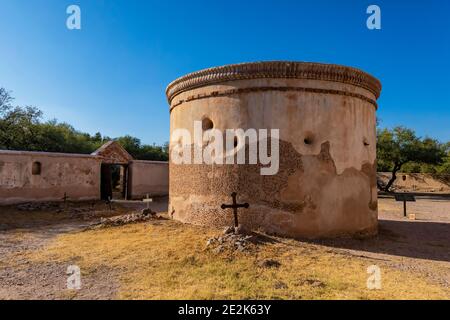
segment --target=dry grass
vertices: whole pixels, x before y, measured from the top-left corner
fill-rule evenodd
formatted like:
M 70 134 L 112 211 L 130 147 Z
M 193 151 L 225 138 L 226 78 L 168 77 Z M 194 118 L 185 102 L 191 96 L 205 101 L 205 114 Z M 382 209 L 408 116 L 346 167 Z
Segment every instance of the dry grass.
M 51 260 L 74 263 L 80 266 L 84 275 L 106 265 L 119 272 L 120 289 L 118 298 L 123 299 L 432 299 L 449 299 L 448 293 L 444 288 L 429 283 L 419 275 L 400 271 L 389 268 L 381 262 L 342 254 L 322 246 L 284 239 L 262 244 L 248 253 L 231 253 L 215 254 L 210 250 L 205 249 L 206 240 L 220 231 L 216 230 L 180 224 L 174 221 L 165 220 L 141 224 L 62 235 L 43 250 L 31 253 L 31 259 L 35 261 L 46 261 Z M 378 263 L 382 270 L 382 290 L 368 290 L 366 286 L 367 276 L 367 266 Z M 280 261 L 281 266 L 277 268 L 262 268 L 257 263 L 268 258 Z
M 130 210 L 115 203 L 112 211 L 109 210 L 107 205 L 103 202 L 98 201 L 93 204 L 89 203 L 69 203 L 65 209 L 64 208 L 63 204 L 59 204 L 59 208 L 55 203 L 55 208 L 29 211 L 19 211 L 16 206 L 0 206 L 0 224 L 6 229 L 29 229 L 39 226 L 54 225 L 59 223 L 81 218 L 86 212 L 93 212 L 100 216 L 114 216 L 129 213 Z M 77 213 L 72 210 L 83 209 L 89 209 L 85 212 Z
M 0 207 L 0 223 L 8 228 L 16 228 L 21 227 L 26 224 L 29 225 L 40 224 L 38 225 L 49 224 L 53 224 L 68 219 L 67 215 L 55 212 L 48 211 L 28 212 L 18 212 L 15 210 L 8 208 L 4 208 Z

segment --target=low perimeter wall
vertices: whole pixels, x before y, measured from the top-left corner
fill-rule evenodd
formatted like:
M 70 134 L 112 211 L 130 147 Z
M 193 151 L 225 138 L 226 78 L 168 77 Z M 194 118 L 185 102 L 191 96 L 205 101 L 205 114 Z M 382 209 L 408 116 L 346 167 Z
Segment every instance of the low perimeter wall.
M 100 199 L 100 160 L 92 156 L 36 152 L 4 151 L 0 151 L 0 205 L 4 205 L 37 201 L 58 201 L 63 199 L 65 192 L 71 201 L 75 201 Z
M 450 174 L 435 174 L 413 173 L 397 173 L 397 178 L 394 183 L 392 187 L 392 191 L 410 192 L 443 193 L 450 193 Z M 379 172 L 377 175 L 379 181 L 386 185 L 393 174 L 389 172 Z

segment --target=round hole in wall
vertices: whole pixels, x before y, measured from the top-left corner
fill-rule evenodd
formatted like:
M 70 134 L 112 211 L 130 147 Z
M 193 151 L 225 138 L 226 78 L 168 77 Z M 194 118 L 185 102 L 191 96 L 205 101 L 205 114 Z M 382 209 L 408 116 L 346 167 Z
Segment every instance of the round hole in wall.
M 303 141 L 305 145 L 309 145 L 308 146 L 313 144 L 315 140 L 315 135 L 310 131 L 305 131 L 304 134 L 304 139 Z
M 202 120 L 202 127 L 203 131 L 209 130 L 214 128 L 214 124 L 212 120 L 210 118 L 206 117 L 205 116 Z
M 363 138 L 363 143 L 365 147 L 366 145 L 366 147 L 370 145 L 370 144 L 367 138 Z
M 304 144 L 307 145 L 312 145 L 313 143 L 313 139 L 312 135 L 309 135 L 305 137 L 304 140 Z

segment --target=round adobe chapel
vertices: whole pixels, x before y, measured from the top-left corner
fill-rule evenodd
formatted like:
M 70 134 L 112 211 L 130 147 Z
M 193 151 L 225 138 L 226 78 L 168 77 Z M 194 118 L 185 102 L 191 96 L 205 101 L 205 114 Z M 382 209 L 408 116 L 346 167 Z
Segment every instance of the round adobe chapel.
M 381 85 L 377 79 L 360 70 L 344 66 L 314 63 L 274 61 L 237 64 L 207 69 L 189 74 L 174 81 L 169 85 L 166 92 L 170 107 L 170 144 L 169 213 L 174 219 L 187 223 L 216 226 L 233 226 L 233 213 L 231 209 L 222 210 L 221 204 L 231 204 L 231 192 L 236 192 L 238 203 L 249 202 L 249 209 L 239 209 L 239 223 L 246 228 L 297 238 L 312 238 L 356 235 L 367 236 L 377 234 L 376 138 L 376 111 Z M 177 148 L 178 156 L 194 148 L 194 142 L 176 140 L 174 132 L 178 129 L 183 129 L 195 137 L 194 121 L 200 121 L 204 131 L 218 129 L 225 133 L 227 129 L 279 129 L 279 168 L 275 175 L 262 175 L 260 169 L 267 165 L 257 164 L 177 163 L 173 161 L 173 151 Z M 248 139 L 243 143 L 234 141 L 234 152 L 249 146 Z M 202 141 L 203 146 L 209 142 Z

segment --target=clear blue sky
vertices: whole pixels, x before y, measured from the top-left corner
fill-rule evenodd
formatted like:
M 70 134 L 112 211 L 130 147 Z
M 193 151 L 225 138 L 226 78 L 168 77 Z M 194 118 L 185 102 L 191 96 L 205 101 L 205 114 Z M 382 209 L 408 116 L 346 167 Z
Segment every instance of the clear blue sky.
M 444 141 L 450 140 L 450 0 L 412 1 L 317 0 L 313 1 L 285 0 L 170 1 L 132 0 L 0 0 L 0 85 L 12 91 L 19 105 L 36 105 L 44 111 L 46 117 L 69 122 L 79 130 L 94 133 L 98 131 L 113 137 L 128 134 L 139 137 L 145 143 L 162 143 L 169 140 L 169 114 L 164 92 L 167 84 L 179 76 L 207 67 L 240 62 L 266 60 L 297 60 L 335 63 L 358 67 L 378 77 L 384 85 L 378 114 L 383 126 L 390 127 L 401 124 L 413 128 L 421 135 L 428 135 Z M 366 28 L 366 7 L 371 4 L 380 5 L 382 12 L 382 31 L 371 31 Z M 82 12 L 82 30 L 69 31 L 66 27 L 66 7 L 71 4 L 80 5 Z

